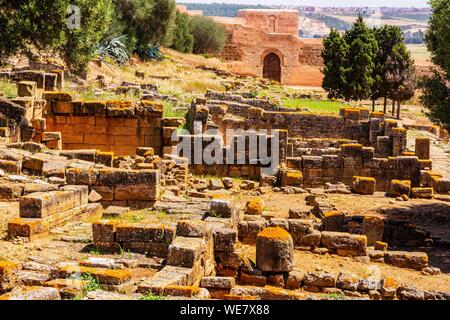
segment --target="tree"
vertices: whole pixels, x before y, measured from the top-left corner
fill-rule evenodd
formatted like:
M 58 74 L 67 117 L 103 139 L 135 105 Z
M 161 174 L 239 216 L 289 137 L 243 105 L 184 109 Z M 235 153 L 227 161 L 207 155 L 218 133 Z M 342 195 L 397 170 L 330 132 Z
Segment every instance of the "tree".
M 81 28 L 69 29 L 66 30 L 66 40 L 61 51 L 64 59 L 70 70 L 78 74 L 84 73 L 89 62 L 94 58 L 97 47 L 104 37 L 112 21 L 113 6 L 111 0 L 72 0 L 72 3 L 78 6 L 81 11 Z
M 431 58 L 432 62 L 441 68 L 445 72 L 447 76 L 450 76 L 450 45 L 449 47 L 450 39 L 450 2 L 447 0 L 429 0 L 432 8 L 432 13 L 429 22 L 429 27 L 427 30 L 425 38 L 427 46 L 431 54 Z
M 372 88 L 374 81 L 372 75 L 375 67 L 374 60 L 378 47 L 374 34 L 367 26 L 364 22 L 363 18 L 360 16 L 354 24 L 352 28 L 345 33 L 344 38 L 348 46 L 348 54 L 346 54 L 344 75 L 346 85 L 344 89 L 344 98 L 347 100 L 363 100 L 369 98 L 372 92 Z
M 116 3 L 120 13 L 123 25 L 125 25 L 125 31 L 130 40 L 134 45 L 133 51 L 141 52 L 146 50 L 151 46 L 168 45 L 171 41 L 171 34 L 174 25 L 176 9 L 176 5 L 174 0 L 117 0 Z
M 419 85 L 423 92 L 421 98 L 421 102 L 426 109 L 425 113 L 429 118 L 429 119 L 435 123 L 443 125 L 446 130 L 450 132 L 450 82 L 442 72 L 435 70 L 432 75 L 428 77 L 424 77 L 419 80 Z
M 103 36 L 111 21 L 112 9 L 112 0 L 20 0 L 16 1 L 0 0 L 0 60 L 4 61 L 8 57 L 15 54 L 25 54 L 31 59 L 43 52 L 48 52 L 61 55 L 71 70 L 77 73 L 84 71 L 88 63 L 94 54 L 96 46 Z M 78 28 L 70 29 L 67 24 L 67 16 L 69 5 L 75 5 L 80 8 L 81 22 Z
M 392 59 L 393 51 L 395 47 L 400 45 L 404 42 L 400 28 L 396 26 L 386 25 L 382 27 L 374 29 L 374 33 L 378 46 L 378 50 L 374 59 L 375 66 L 372 76 L 374 80 L 372 88 L 372 95 L 373 107 L 376 99 L 384 98 L 383 108 L 383 112 L 386 113 L 387 103 L 387 98 L 390 88 L 390 84 L 386 76 L 389 72 L 387 62 Z
M 345 88 L 344 65 L 347 54 L 348 48 L 347 44 L 341 35 L 336 29 L 332 29 L 328 37 L 323 40 L 323 49 L 321 53 L 325 66 L 322 71 L 324 75 L 323 80 L 322 87 L 328 92 L 328 96 L 330 99 L 341 98 L 343 97 L 343 89 Z
M 194 41 L 194 37 L 189 26 L 190 22 L 190 17 L 185 13 L 177 12 L 175 20 L 175 25 L 173 33 L 173 37 L 171 47 L 176 50 L 183 53 L 188 53 L 192 52 Z
M 447 0 L 431 0 L 430 3 L 432 9 L 432 13 L 429 22 L 429 26 L 425 35 L 426 44 L 431 54 L 431 59 L 438 68 L 433 70 L 431 76 L 420 79 L 419 83 L 423 92 L 421 100 L 426 109 L 425 114 L 434 122 L 442 125 L 448 130 L 450 130 L 450 48 L 448 44 L 450 43 L 450 2 Z
M 220 24 L 216 22 L 212 19 L 208 17 L 202 16 L 194 16 L 191 20 L 191 29 L 194 39 L 193 52 L 197 54 L 217 52 L 221 51 L 225 45 L 227 38 L 227 34 L 225 28 Z
M 66 12 L 69 5 L 69 0 L 20 0 L 16 1 L 0 0 L 0 45 L 1 60 L 18 53 L 27 55 L 31 60 L 36 52 L 49 51 L 57 49 L 60 45 L 64 43 L 66 26 L 65 21 Z

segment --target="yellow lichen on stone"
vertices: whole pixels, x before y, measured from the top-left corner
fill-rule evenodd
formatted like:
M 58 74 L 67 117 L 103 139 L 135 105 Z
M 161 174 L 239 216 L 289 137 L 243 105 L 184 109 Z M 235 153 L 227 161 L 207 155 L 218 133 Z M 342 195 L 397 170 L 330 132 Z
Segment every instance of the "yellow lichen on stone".
M 268 227 L 263 230 L 259 233 L 258 233 L 257 237 L 260 237 L 270 239 L 286 240 L 292 237 L 291 236 L 291 235 L 285 230 L 279 227 Z

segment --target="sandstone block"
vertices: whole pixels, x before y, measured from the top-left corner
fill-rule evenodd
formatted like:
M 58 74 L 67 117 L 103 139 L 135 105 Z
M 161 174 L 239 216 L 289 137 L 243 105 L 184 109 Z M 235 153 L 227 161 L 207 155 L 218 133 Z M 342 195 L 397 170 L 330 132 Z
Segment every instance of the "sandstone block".
M 269 227 L 260 232 L 257 236 L 256 243 L 256 264 L 262 271 L 271 272 L 288 272 L 292 270 L 294 262 L 293 253 L 294 246 L 292 237 L 288 232 L 278 227 Z
M 403 268 L 408 268 L 418 270 L 422 270 L 428 266 L 428 255 L 423 252 L 418 252 L 396 251 L 386 251 L 384 257 L 385 263 L 394 265 L 395 266 Z
M 292 290 L 300 289 L 302 281 L 303 277 L 304 276 L 302 272 L 294 270 L 290 272 L 289 272 L 286 283 L 286 288 Z
M 306 274 L 305 274 L 303 278 L 302 282 L 305 286 L 324 287 L 334 287 L 336 284 L 336 275 L 332 273 L 326 272 L 310 272 Z
M 98 280 L 100 284 L 111 285 L 117 285 L 125 283 L 131 279 L 131 271 L 124 269 L 115 269 L 93 268 L 80 266 L 68 265 L 70 266 L 65 266 L 59 269 L 58 273 L 61 277 L 65 278 L 69 277 L 73 275 L 90 275 Z
M 248 201 L 247 201 L 245 209 L 245 214 L 254 215 L 260 215 L 263 211 L 265 207 L 265 203 L 262 199 L 258 198 L 254 198 Z
M 388 194 L 395 197 L 400 196 L 404 194 L 408 196 L 410 195 L 411 189 L 411 181 L 409 180 L 391 180 L 389 186 Z
M 363 232 L 362 232 L 367 238 L 367 243 L 370 247 L 371 246 L 376 244 L 376 242 L 381 241 L 383 237 L 384 227 L 384 223 L 382 219 L 378 217 L 374 216 L 366 216 L 364 217 L 363 226 Z
M 20 267 L 19 265 L 10 261 L 4 260 L 0 260 L 0 293 L 3 293 L 12 289 L 16 286 L 18 281 L 17 277 L 17 273 Z
M 215 217 L 224 218 L 230 218 L 234 216 L 235 214 L 235 209 L 233 204 L 231 201 L 218 199 L 212 199 L 210 203 L 210 214 Z
M 364 235 L 358 235 L 341 232 L 335 232 L 323 231 L 321 239 L 321 245 L 329 249 L 340 249 L 355 250 L 360 252 L 364 252 L 366 248 L 367 244 L 367 237 Z
M 169 244 L 173 241 L 175 234 L 175 228 L 160 224 L 137 224 L 121 223 L 116 226 L 116 241 L 123 242 L 139 242 L 162 243 Z
M 375 187 L 376 183 L 375 179 L 371 177 L 364 177 L 354 176 L 353 178 L 352 191 L 359 194 L 368 195 L 373 195 L 375 191 Z
M 117 221 L 109 220 L 101 220 L 97 221 L 92 224 L 93 240 L 95 242 L 113 242 L 115 241 L 115 237 L 116 227 L 118 223 Z
M 419 187 L 415 188 L 412 188 L 411 191 L 411 195 L 414 199 L 415 198 L 432 199 L 434 195 L 434 191 L 433 188 L 429 187 Z
M 320 245 L 321 233 L 317 230 L 314 229 L 313 220 L 309 219 L 288 219 L 289 227 L 289 232 L 293 239 L 295 247 L 316 247 Z
M 358 285 L 360 281 L 359 277 L 351 273 L 345 272 L 340 272 L 337 278 L 336 285 L 337 289 L 338 288 L 351 291 L 355 291 L 358 289 Z
M 213 233 L 214 245 L 214 249 L 215 251 L 224 252 L 231 252 L 235 251 L 237 242 L 237 232 L 235 229 L 227 228 L 221 228 L 219 229 L 215 229 Z
M 187 219 L 185 220 L 178 221 L 176 230 L 176 234 L 177 236 L 186 237 L 204 237 L 208 235 L 209 234 L 210 235 L 207 225 L 204 221 L 200 221 Z
M 235 286 L 235 279 L 232 277 L 203 277 L 200 283 L 200 286 L 204 288 L 230 289 Z
M 0 296 L 0 300 L 47 300 L 45 301 L 52 300 L 61 300 L 61 297 L 57 289 L 53 288 L 43 287 L 28 287 L 23 289 Z
M 190 268 L 192 268 L 201 255 L 206 249 L 206 245 L 204 240 L 199 238 L 177 237 L 175 239 L 169 247 L 168 258 L 167 263 L 169 265 Z
M 345 215 L 345 214 L 339 211 L 328 211 L 324 213 L 324 217 L 322 220 L 322 227 L 324 231 L 342 231 L 343 227 L 343 223 Z

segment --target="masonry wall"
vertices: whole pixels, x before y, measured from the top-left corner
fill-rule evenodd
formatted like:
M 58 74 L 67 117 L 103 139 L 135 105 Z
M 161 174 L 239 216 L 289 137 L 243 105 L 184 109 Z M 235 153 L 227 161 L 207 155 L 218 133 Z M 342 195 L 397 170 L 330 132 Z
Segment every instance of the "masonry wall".
M 63 149 L 67 150 L 84 149 L 95 149 L 112 152 L 116 155 L 134 155 L 137 147 L 153 147 L 156 153 L 160 154 L 162 150 L 162 130 L 161 126 L 162 106 L 140 102 L 136 106 L 132 104 L 122 107 L 114 107 L 114 103 L 104 102 L 68 102 L 53 100 L 46 116 L 46 131 L 61 132 Z
M 320 55 L 322 45 L 320 41 L 315 40 L 307 40 L 301 39 L 295 35 L 287 33 L 269 33 L 265 32 L 259 28 L 250 27 L 238 24 L 224 25 L 230 35 L 229 41 L 220 57 L 229 62 L 228 65 L 229 70 L 234 73 L 262 77 L 264 57 L 270 53 L 274 53 L 278 55 L 281 61 L 281 83 L 288 85 L 298 85 L 321 86 L 323 76 L 320 70 L 323 64 Z

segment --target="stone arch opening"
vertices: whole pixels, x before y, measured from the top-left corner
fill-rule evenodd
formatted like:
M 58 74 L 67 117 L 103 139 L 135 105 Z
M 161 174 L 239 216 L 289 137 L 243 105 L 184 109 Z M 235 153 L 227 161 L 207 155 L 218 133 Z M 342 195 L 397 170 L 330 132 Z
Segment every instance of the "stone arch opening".
M 264 57 L 263 64 L 263 78 L 271 79 L 276 81 L 281 82 L 281 61 L 280 57 L 276 54 L 272 52 L 270 52 Z

